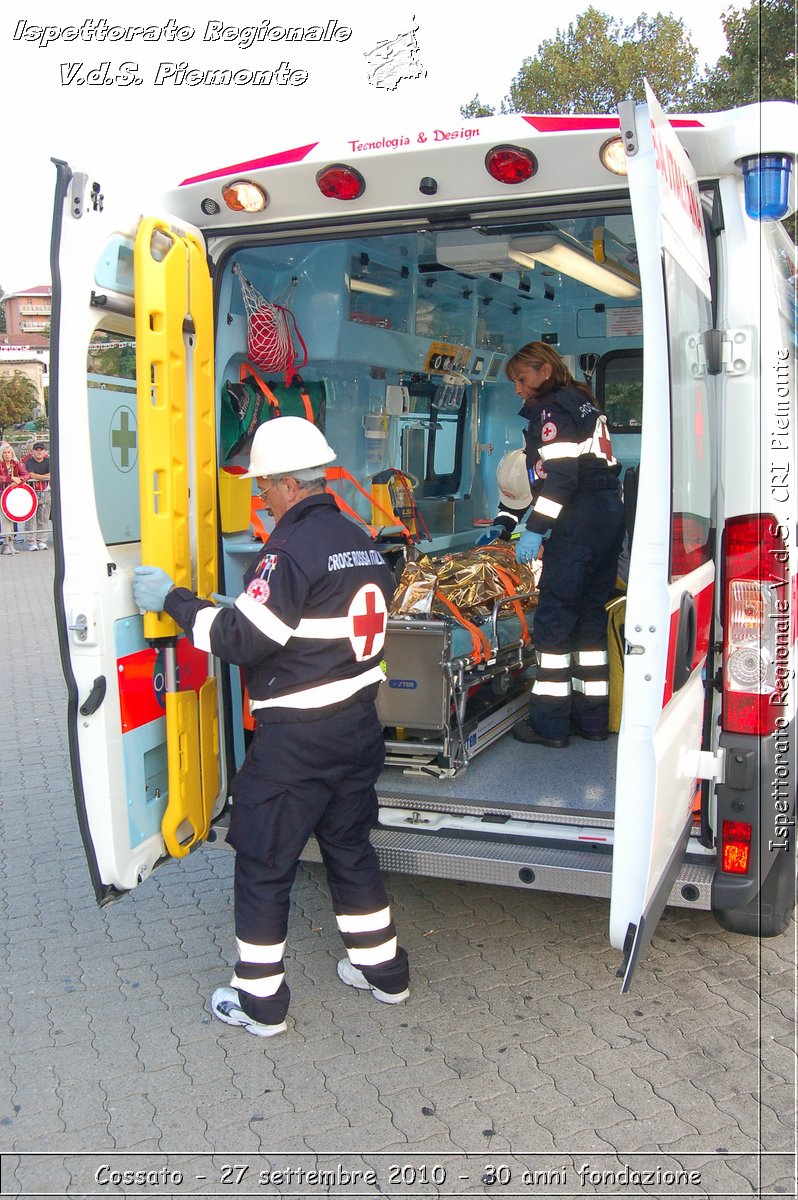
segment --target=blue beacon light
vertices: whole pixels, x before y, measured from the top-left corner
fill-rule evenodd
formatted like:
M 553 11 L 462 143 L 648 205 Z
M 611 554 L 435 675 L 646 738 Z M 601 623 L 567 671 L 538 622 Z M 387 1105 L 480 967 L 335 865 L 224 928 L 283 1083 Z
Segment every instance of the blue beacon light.
M 789 204 L 788 198 L 792 159 L 788 154 L 762 154 L 748 157 L 742 160 L 745 194 L 745 205 L 748 216 L 757 221 L 780 220 L 787 215 Z

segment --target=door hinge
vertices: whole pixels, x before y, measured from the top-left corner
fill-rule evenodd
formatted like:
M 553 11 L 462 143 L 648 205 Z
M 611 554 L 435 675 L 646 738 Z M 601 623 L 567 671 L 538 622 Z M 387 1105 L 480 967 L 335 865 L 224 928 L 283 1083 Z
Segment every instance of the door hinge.
M 726 751 L 721 746 L 716 753 L 685 748 L 682 750 L 680 775 L 684 778 L 689 778 L 699 780 L 711 780 L 719 783 L 724 781 Z

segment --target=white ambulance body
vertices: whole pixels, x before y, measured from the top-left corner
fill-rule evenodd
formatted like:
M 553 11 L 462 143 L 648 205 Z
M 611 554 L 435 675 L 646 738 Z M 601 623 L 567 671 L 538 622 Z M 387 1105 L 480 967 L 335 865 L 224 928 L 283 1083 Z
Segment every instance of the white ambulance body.
M 668 120 L 651 95 L 614 116 L 512 116 L 360 136 L 359 130 L 229 167 L 211 153 L 207 171 L 167 193 L 163 211 L 146 218 L 94 177 L 58 162 L 53 247 L 52 457 L 56 465 L 56 593 L 77 809 L 99 902 L 141 884 L 160 862 L 222 838 L 231 781 L 247 747 L 245 697 L 239 671 L 197 653 L 164 616 L 141 617 L 132 600 L 132 570 L 153 561 L 202 594 L 237 594 L 245 568 L 259 546 L 244 451 L 231 453 L 227 386 L 246 379 L 248 323 L 241 278 L 267 300 L 288 303 L 308 354 L 299 371 L 341 464 L 368 493 L 372 476 L 391 467 L 413 478 L 419 518 L 417 554 L 471 548 L 497 507 L 496 468 L 505 451 L 521 445 L 523 425 L 503 366 L 514 351 L 533 339 L 552 343 L 604 404 L 629 506 L 637 482 L 623 639 L 623 705 L 619 736 L 559 752 L 520 745 L 504 734 L 523 716 L 529 679 L 522 653 L 491 679 L 461 655 L 447 622 L 398 623 L 389 632 L 381 707 L 389 749 L 373 843 L 388 870 L 607 898 L 625 988 L 666 904 L 708 909 L 730 930 L 771 936 L 785 930 L 794 906 L 796 552 L 795 251 L 780 222 L 795 206 L 795 106 L 777 103 Z M 353 484 L 332 484 L 359 517 L 374 523 L 371 507 Z M 389 554 L 406 545 L 389 525 L 376 538 Z M 274 371 L 268 380 L 287 406 L 297 397 Z

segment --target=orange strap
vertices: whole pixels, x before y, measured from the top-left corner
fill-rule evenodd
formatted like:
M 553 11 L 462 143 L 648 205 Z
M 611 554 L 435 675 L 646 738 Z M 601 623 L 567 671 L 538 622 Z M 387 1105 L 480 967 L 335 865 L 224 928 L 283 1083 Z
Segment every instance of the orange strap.
M 251 377 L 274 411 L 273 415 L 278 418 L 281 413 L 278 399 L 253 366 L 245 360 L 240 367 L 239 378 L 242 383 L 246 377 Z M 300 386 L 300 396 L 302 400 L 306 419 L 315 424 L 315 420 L 311 402 L 308 394 Z M 295 378 L 300 377 L 294 372 Z
M 521 603 L 515 599 L 512 605 L 520 622 L 523 642 L 526 644 L 530 641 L 530 636 L 527 624 Z M 493 565 L 497 574 L 505 586 L 508 596 L 513 596 L 517 595 L 517 590 L 508 572 L 494 563 Z
M 365 490 L 355 477 L 354 477 L 342 466 L 326 467 L 327 482 L 345 480 L 351 483 L 369 502 L 376 509 L 390 521 L 391 525 L 398 525 L 407 539 L 412 542 L 413 536 L 404 524 L 392 513 L 388 512 L 372 498 L 371 494 Z M 329 491 L 335 496 L 336 501 L 342 509 L 354 517 L 371 530 L 372 536 L 376 536 L 377 531 L 348 505 L 338 494 L 328 487 Z
M 491 652 L 490 644 L 486 636 L 478 627 L 467 620 L 456 606 L 439 590 L 435 589 L 434 595 L 439 600 L 450 610 L 460 624 L 470 632 L 472 640 L 474 664 L 478 664 L 483 661 L 490 658 Z

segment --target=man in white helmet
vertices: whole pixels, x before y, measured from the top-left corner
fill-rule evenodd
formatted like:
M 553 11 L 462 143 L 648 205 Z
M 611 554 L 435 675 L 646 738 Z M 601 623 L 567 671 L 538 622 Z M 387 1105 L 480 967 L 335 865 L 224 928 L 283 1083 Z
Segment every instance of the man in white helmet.
M 244 763 L 231 784 L 233 799 L 228 840 L 236 850 L 234 893 L 238 960 L 230 986 L 215 990 L 210 1004 L 216 1017 L 264 1038 L 285 1032 L 290 993 L 283 974 L 290 894 L 302 849 L 314 833 L 323 855 L 337 923 L 349 956 L 338 963 L 339 979 L 385 1003 L 400 1003 L 408 997 L 408 955 L 398 944 L 384 883 L 368 833 L 377 820 L 376 780 L 385 759 L 384 739 L 374 702 L 383 673 L 380 662 L 394 577 L 365 531 L 342 515 L 326 488 L 325 467 L 336 455 L 318 428 L 300 417 L 281 417 L 260 425 L 253 439 L 249 468 L 276 523 L 266 546 L 244 574 L 244 590 L 231 607 L 218 607 L 175 585 L 164 571 L 147 565 L 135 569 L 134 598 L 140 609 L 166 612 L 186 631 L 196 647 L 244 668 L 255 729 Z

